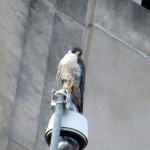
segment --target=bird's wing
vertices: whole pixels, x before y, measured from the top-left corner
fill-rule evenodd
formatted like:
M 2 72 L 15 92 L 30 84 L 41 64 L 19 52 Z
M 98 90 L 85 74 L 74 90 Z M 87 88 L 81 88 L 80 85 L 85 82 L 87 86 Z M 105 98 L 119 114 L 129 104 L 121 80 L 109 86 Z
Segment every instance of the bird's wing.
M 85 67 L 84 63 L 82 59 L 78 59 L 78 62 L 81 68 L 81 72 L 80 81 L 79 87 L 80 91 L 80 95 L 81 101 L 80 107 L 80 111 L 83 112 L 83 96 L 84 92 L 85 80 Z
M 84 63 L 82 59 L 78 59 L 78 62 L 80 66 L 81 70 L 80 83 L 80 85 L 79 85 L 83 92 L 84 92 L 85 78 L 85 67 Z

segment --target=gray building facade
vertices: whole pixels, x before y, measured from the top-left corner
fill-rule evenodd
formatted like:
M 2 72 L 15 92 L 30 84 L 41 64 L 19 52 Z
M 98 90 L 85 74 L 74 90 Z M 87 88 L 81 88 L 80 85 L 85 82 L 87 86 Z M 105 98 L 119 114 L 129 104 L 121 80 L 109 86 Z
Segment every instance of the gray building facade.
M 131 0 L 48 0 L 2 0 L 0 3 L 0 96 L 0 150 L 48 150 L 49 148 L 45 141 L 44 136 L 50 117 L 52 113 L 49 107 L 50 103 L 51 89 L 57 89 L 55 77 L 58 63 L 64 54 L 70 49 L 75 46 L 79 46 L 84 50 L 84 54 L 83 58 L 86 66 L 86 81 L 84 97 L 84 114 L 88 121 L 89 125 L 89 142 L 85 150 L 149 150 L 150 146 L 150 116 L 150 49 L 150 11 Z

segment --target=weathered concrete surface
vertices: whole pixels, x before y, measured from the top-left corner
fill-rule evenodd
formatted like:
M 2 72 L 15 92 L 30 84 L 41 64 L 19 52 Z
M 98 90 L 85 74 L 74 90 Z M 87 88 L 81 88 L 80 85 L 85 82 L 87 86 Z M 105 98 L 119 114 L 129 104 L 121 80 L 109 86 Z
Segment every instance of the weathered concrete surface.
M 149 140 L 150 136 L 150 129 L 149 125 L 150 119 L 150 109 L 149 111 L 150 103 L 149 99 L 150 95 L 150 84 L 149 80 L 150 72 L 150 61 L 145 59 L 140 55 L 136 53 L 131 49 L 124 44 L 95 27 L 94 27 L 93 31 L 92 38 L 88 60 L 87 69 L 86 84 L 84 112 L 87 117 L 89 124 L 89 143 L 86 149 L 89 150 L 94 149 L 96 150 L 101 149 L 105 150 L 109 149 L 114 150 L 139 150 L 141 149 L 148 150 L 150 146 Z
M 149 50 L 150 44 L 149 40 L 150 34 L 150 30 L 149 26 L 150 22 L 150 15 L 149 11 L 137 4 L 130 0 L 125 0 L 127 1 L 121 0 L 112 0 L 111 2 L 108 0 L 97 0 L 95 11 L 94 21 L 94 25 L 99 27 L 101 29 L 116 37 L 131 47 L 137 50 L 146 54 L 146 55 L 150 55 L 150 48 Z
M 8 150 L 28 150 L 26 148 L 21 145 L 19 145 L 21 144 L 13 141 L 10 141 L 8 146 Z
M 0 102 L 0 130 L 4 131 L 9 136 L 4 136 L 5 142 L 9 144 L 7 149 L 7 144 L 2 144 L 3 149 L 13 150 L 14 149 L 30 149 L 30 150 L 43 148 L 47 149 L 48 147 L 45 142 L 44 136 L 46 127 L 50 116 L 50 111 L 49 107 L 50 101 L 50 90 L 56 86 L 55 77 L 57 63 L 67 50 L 75 46 L 85 47 L 84 40 L 86 29 L 79 23 L 75 21 L 70 17 L 63 14 L 60 9 L 58 12 L 59 5 L 52 1 L 42 0 L 32 1 L 31 6 L 29 0 L 23 1 L 14 1 L 9 1 L 1 2 L 2 6 L 0 17 L 1 34 L 0 39 L 1 53 L 0 59 L 1 63 L 0 68 L 1 68 L 0 81 L 0 96 L 2 100 Z M 57 6 L 57 12 L 55 15 L 55 9 Z M 85 17 L 86 10 L 84 10 L 84 15 Z M 29 12 L 29 5 L 31 10 Z M 49 80 L 49 73 L 51 77 Z M 55 8 L 51 5 L 54 4 Z M 81 19 L 84 20 L 82 15 Z M 42 105 L 40 104 L 43 99 Z M 41 112 L 40 118 L 38 117 Z M 59 55 L 57 53 L 61 51 Z M 44 93 L 42 92 L 44 87 Z
M 1 35 L 0 36 L 1 37 L 0 40 L 1 46 L 2 46 L 8 50 L 13 56 L 20 60 L 21 60 L 22 51 L 24 44 L 24 38 L 25 28 L 27 23 L 29 6 L 30 0 L 20 0 L 22 1 L 17 0 L 11 1 L 12 0 L 9 0 L 5 1 L 1 1 L 0 4 L 1 9 L 0 10 L 0 27 L 1 25 L 0 31 Z
M 5 133 L 0 131 L 0 150 L 6 150 L 8 145 L 8 138 L 9 138 Z
M 11 138 L 30 150 L 33 150 L 36 138 L 38 122 L 39 112 L 40 114 L 40 108 L 42 96 L 46 70 L 48 54 L 50 43 L 52 31 L 53 22 L 53 18 L 55 11 L 49 8 L 46 1 L 36 1 L 36 3 L 32 3 L 30 10 L 30 17 L 26 33 L 26 40 L 25 47 L 22 58 L 21 70 L 20 72 L 17 91 L 16 98 L 16 102 L 15 107 L 12 118 L 12 129 Z
M 29 4 L 30 0 L 23 1 L 19 1 L 15 0 L 15 1 L 7 0 L 9 1 L 0 1 L 0 54 L 1 52 L 0 59 L 0 131 L 2 131 L 8 134 L 9 134 L 10 127 L 9 124 L 10 120 L 10 116 L 12 112 L 12 108 L 15 100 L 16 91 L 18 75 L 20 67 L 20 64 L 22 52 L 24 47 L 25 33 L 25 28 L 27 23 Z M 16 1 L 17 3 L 19 5 L 15 5 Z
M 76 20 L 77 20 L 83 23 L 84 25 L 86 22 L 86 17 L 88 5 L 88 0 L 72 0 L 74 1 L 66 0 L 56 0 L 55 4 L 54 4 L 57 9 L 66 14 L 70 16 Z

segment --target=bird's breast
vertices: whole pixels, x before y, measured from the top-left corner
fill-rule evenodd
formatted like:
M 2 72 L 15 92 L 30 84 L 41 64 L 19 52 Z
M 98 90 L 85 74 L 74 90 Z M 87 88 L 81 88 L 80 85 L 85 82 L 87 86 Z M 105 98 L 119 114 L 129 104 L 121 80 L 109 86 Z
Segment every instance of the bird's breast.
M 65 65 L 78 63 L 77 62 L 77 57 L 69 54 L 66 54 L 61 61 L 61 65 Z
M 73 55 L 66 54 L 63 59 L 62 59 L 60 63 L 61 63 L 61 73 L 62 79 L 73 80 L 76 78 L 79 78 L 81 73 L 81 69 L 78 63 L 77 62 L 77 57 L 75 56 L 71 56 Z

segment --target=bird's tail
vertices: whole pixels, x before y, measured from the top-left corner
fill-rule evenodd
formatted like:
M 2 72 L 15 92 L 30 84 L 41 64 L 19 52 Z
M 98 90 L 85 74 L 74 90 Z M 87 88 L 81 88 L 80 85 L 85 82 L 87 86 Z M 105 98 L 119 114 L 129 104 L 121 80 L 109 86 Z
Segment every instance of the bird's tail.
M 83 93 L 79 90 L 81 89 L 75 88 L 74 87 L 71 93 L 72 99 L 77 108 L 80 114 L 81 113 L 82 115 L 83 111 Z

